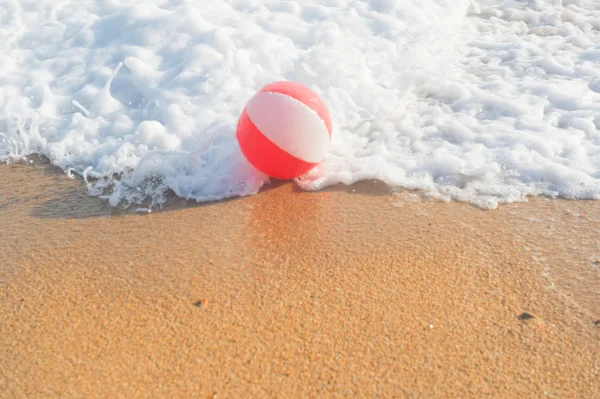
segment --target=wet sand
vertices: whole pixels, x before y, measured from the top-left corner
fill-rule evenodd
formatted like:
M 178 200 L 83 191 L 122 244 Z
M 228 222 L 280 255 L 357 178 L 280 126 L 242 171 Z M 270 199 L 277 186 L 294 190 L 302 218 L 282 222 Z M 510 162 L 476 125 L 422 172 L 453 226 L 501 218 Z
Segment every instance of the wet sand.
M 331 397 L 519 397 L 600 398 L 600 202 L 535 198 L 488 212 L 466 204 L 428 201 L 413 193 L 390 194 L 381 184 L 370 182 L 313 193 L 299 192 L 292 183 L 273 184 L 254 196 L 203 205 L 172 199 L 164 210 L 146 215 L 111 208 L 101 199 L 88 197 L 82 184 L 44 165 L 0 165 L 0 398 L 99 397 L 152 398 Z

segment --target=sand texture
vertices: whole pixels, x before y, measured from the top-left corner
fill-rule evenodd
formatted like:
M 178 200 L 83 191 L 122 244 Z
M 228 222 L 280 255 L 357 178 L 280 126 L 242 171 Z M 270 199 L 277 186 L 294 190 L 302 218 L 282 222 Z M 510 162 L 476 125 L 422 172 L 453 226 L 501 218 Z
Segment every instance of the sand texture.
M 172 199 L 164 210 L 147 214 L 110 208 L 104 200 L 88 197 L 81 181 L 68 178 L 47 165 L 0 165 L 0 397 L 5 398 L 163 398 L 330 397 L 599 398 L 600 388 L 600 202 L 536 199 L 487 211 L 465 204 L 428 201 L 413 193 L 390 194 L 380 184 L 369 182 L 312 193 L 299 191 L 292 183 L 273 184 L 254 196 L 203 205 Z

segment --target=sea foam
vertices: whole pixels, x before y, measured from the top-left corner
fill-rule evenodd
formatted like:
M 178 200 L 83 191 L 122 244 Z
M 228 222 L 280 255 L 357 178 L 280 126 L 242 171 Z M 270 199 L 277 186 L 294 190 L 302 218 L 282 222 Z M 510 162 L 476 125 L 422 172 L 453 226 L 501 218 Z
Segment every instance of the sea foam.
M 309 86 L 326 101 L 333 118 L 333 141 L 324 163 L 296 182 L 305 190 L 316 190 L 339 183 L 349 184 L 364 179 L 380 179 L 392 187 L 418 189 L 435 198 L 470 202 L 488 208 L 540 194 L 570 198 L 600 199 L 600 8 L 595 0 L 552 1 L 382 0 L 269 1 L 259 0 L 158 0 L 141 2 L 120 0 L 41 0 L 33 2 L 3 0 L 0 9 L 0 160 L 9 161 L 40 153 L 67 172 L 83 175 L 91 194 L 106 197 L 113 204 L 162 204 L 169 189 L 182 198 L 205 201 L 256 193 L 269 179 L 248 165 L 235 141 L 235 124 L 246 102 L 260 87 L 275 80 L 293 80 Z

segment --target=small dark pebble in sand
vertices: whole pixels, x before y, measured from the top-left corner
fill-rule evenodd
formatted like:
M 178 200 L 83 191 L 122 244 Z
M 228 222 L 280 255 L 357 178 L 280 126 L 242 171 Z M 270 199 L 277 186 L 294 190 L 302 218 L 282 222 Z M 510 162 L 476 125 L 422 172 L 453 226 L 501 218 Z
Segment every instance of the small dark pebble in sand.
M 534 318 L 534 316 L 526 312 L 523 312 L 522 314 L 518 316 L 518 319 L 521 320 L 528 320 Z
M 593 322 L 594 326 L 600 328 L 600 319 L 596 320 Z
M 204 299 L 197 300 L 199 301 L 194 302 L 194 306 L 199 307 L 206 304 L 207 302 L 207 300 L 203 298 Z

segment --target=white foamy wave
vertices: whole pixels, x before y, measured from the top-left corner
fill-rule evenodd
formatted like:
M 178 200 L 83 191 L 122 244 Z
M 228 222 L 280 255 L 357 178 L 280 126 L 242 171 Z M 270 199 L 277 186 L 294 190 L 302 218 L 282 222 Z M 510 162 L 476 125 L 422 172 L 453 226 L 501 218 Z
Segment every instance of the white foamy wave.
M 184 198 L 202 201 L 255 193 L 268 179 L 245 162 L 235 139 L 235 123 L 245 103 L 265 83 L 287 79 L 306 84 L 322 96 L 331 111 L 334 127 L 332 147 L 324 163 L 297 182 L 310 191 L 334 184 L 376 178 L 393 186 L 420 189 L 440 199 L 466 201 L 492 208 L 499 203 L 521 200 L 524 195 L 542 194 L 572 198 L 600 198 L 600 10 L 596 1 L 574 0 L 569 2 L 539 1 L 360 0 L 294 1 L 234 0 L 225 1 L 183 0 L 126 1 L 42 0 L 35 2 L 4 0 L 0 16 L 0 161 L 41 153 L 66 171 L 73 171 L 85 177 L 91 194 L 106 196 L 112 204 L 151 202 L 151 206 L 163 203 L 167 189 Z

